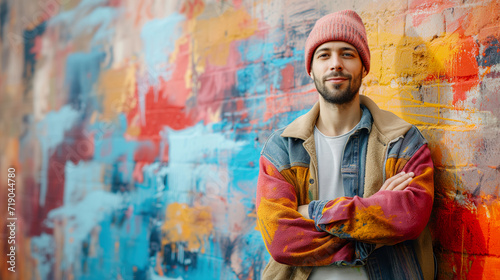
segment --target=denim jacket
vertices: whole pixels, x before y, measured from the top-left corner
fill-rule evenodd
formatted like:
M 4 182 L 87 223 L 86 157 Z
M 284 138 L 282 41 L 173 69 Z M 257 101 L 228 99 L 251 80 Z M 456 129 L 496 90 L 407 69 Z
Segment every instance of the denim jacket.
M 360 96 L 363 115 L 353 134 L 349 138 L 344 149 L 341 170 L 346 197 L 328 201 L 318 201 L 317 164 L 313 130 L 320 110 L 317 103 L 310 112 L 270 136 L 263 149 L 261 156 L 257 195 L 257 207 L 258 225 L 272 259 L 264 271 L 262 279 L 307 279 L 314 266 L 331 265 L 365 266 L 370 279 L 433 279 L 435 272 L 431 238 L 426 226 L 431 212 L 434 192 L 433 183 L 433 166 L 426 140 L 416 128 L 389 112 L 379 109 L 373 101 L 364 96 Z M 379 191 L 384 181 L 402 171 L 415 173 L 414 179 L 404 191 Z M 309 204 L 310 219 L 305 219 L 297 210 L 297 206 Z M 375 244 L 385 245 L 375 251 Z

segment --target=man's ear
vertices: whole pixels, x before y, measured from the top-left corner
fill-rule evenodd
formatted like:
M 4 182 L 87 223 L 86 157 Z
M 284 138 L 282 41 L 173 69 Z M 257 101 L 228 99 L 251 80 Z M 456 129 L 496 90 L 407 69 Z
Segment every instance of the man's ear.
M 366 71 L 366 69 L 363 65 L 363 73 L 362 78 L 367 77 L 365 76 L 369 73 Z

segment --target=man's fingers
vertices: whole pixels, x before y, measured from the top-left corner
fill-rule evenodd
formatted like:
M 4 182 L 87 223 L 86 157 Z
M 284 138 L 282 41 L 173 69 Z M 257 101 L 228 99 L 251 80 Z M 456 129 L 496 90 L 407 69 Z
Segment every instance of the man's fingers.
M 381 189 L 382 190 L 402 190 L 407 187 L 414 175 L 413 171 L 409 173 L 404 173 L 402 172 L 392 177 L 387 180 L 386 181 Z
M 386 190 L 389 185 L 396 179 L 399 178 L 405 174 L 404 170 L 403 172 L 401 172 L 393 176 L 386 180 L 380 190 Z
M 395 191 L 400 190 L 404 190 L 409 184 L 413 178 L 411 177 L 407 179 L 393 189 Z

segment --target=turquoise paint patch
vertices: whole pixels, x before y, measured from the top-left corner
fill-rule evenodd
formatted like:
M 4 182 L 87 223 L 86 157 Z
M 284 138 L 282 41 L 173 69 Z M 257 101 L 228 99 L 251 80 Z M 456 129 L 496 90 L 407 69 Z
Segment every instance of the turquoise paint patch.
M 80 267 L 75 264 L 79 261 L 82 243 L 86 242 L 91 232 L 106 216 L 106 214 L 120 208 L 123 200 L 121 196 L 107 192 L 101 182 L 101 177 L 97 176 L 104 167 L 100 163 L 92 162 L 80 162 L 75 165 L 71 162 L 66 162 L 65 175 L 65 194 L 63 206 L 52 210 L 48 213 L 46 223 L 50 227 L 54 227 L 54 221 L 65 220 L 63 258 L 61 264 L 61 269 Z
M 36 268 L 39 276 L 41 280 L 49 279 L 49 276 L 53 268 L 55 260 L 55 247 L 54 245 L 55 241 L 52 235 L 43 233 L 39 236 L 31 237 L 30 243 L 30 247 L 31 251 L 30 256 L 32 259 L 36 260 Z
M 79 36 L 91 32 L 93 33 L 91 44 L 91 46 L 108 41 L 112 40 L 114 36 L 114 29 L 111 25 L 113 21 L 119 14 L 118 10 L 116 8 L 108 7 L 97 7 L 86 16 L 80 20 L 76 22 L 72 31 L 74 35 Z M 96 32 L 94 30 L 97 28 Z
M 161 76 L 165 81 L 170 79 L 172 69 L 169 66 L 170 55 L 175 49 L 175 43 L 182 35 L 182 26 L 181 24 L 185 19 L 184 15 L 175 13 L 163 19 L 154 19 L 145 23 L 141 31 L 141 38 L 144 46 L 143 50 L 145 62 L 147 67 L 147 75 L 149 84 L 156 85 Z

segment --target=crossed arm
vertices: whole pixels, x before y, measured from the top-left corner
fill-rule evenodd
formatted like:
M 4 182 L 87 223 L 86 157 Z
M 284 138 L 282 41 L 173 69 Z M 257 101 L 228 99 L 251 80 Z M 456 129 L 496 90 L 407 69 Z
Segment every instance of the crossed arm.
M 403 171 L 393 176 L 386 180 L 380 190 L 381 191 L 387 190 L 388 191 L 400 191 L 405 189 L 409 184 L 413 178 L 415 173 L 411 172 L 407 173 Z M 307 219 L 310 219 L 309 212 L 308 207 L 309 209 L 309 204 L 304 204 L 306 205 L 302 205 L 298 206 L 298 210 L 297 210 L 301 215 Z M 378 244 L 378 248 L 382 245 Z
M 328 201 L 311 201 L 312 206 L 299 206 L 296 187 L 285 179 L 272 163 L 264 157 L 261 158 L 257 195 L 257 208 L 258 224 L 269 252 L 276 261 L 293 266 L 316 266 L 343 263 L 349 265 L 360 264 L 376 246 L 371 244 L 382 244 L 391 245 L 418 237 L 427 223 L 432 206 L 433 194 L 433 170 L 429 152 L 426 145 L 419 154 L 406 163 L 402 173 L 389 178 L 378 192 L 368 198 L 352 197 L 343 197 Z M 309 212 L 314 213 L 312 219 L 308 218 Z

